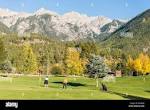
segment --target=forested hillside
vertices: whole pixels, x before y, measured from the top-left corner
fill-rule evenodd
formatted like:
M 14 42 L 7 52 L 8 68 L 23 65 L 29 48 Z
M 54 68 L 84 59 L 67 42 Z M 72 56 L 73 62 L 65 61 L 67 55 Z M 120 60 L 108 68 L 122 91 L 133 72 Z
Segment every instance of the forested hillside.
M 139 53 L 144 52 L 148 52 L 146 53 L 150 54 L 150 29 L 149 31 L 150 25 L 150 10 L 146 10 L 146 11 L 140 14 L 131 20 L 125 25 L 124 25 L 120 28 L 111 34 L 108 39 L 104 42 L 102 43 L 104 47 L 111 48 L 112 52 L 115 48 L 116 49 L 122 53 L 122 54 L 131 55 L 134 57 L 138 56 Z
M 34 74 L 34 72 L 40 72 L 43 74 L 49 74 L 53 68 L 53 67 L 60 70 L 62 73 L 66 65 L 66 60 L 67 60 L 73 61 L 72 57 L 68 57 L 68 60 L 67 56 L 75 54 L 79 54 L 78 58 L 83 60 L 80 61 L 83 61 L 83 62 L 90 57 L 90 54 L 97 54 L 98 50 L 96 45 L 93 41 L 81 42 L 74 41 L 66 42 L 59 41 L 58 39 L 51 38 L 44 36 L 39 35 L 37 34 L 33 34 L 32 33 L 30 37 L 19 37 L 15 34 L 10 34 L 12 35 L 1 35 L 1 41 L 2 39 L 4 45 L 3 46 L 6 54 L 1 55 L 7 57 L 1 64 L 1 70 L 4 72 L 10 72 L 14 71 L 17 73 L 23 73 L 25 72 Z M 72 65 L 75 65 L 79 63 L 78 60 Z

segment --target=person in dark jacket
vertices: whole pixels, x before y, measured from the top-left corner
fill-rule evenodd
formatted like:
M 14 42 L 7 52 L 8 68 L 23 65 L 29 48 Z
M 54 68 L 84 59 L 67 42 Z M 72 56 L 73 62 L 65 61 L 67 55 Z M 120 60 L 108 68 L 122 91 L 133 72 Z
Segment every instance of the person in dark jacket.
M 101 87 L 102 91 L 108 91 L 107 86 L 103 83 L 101 83 Z
M 44 82 L 44 86 L 47 87 L 48 87 L 48 76 L 46 76 Z

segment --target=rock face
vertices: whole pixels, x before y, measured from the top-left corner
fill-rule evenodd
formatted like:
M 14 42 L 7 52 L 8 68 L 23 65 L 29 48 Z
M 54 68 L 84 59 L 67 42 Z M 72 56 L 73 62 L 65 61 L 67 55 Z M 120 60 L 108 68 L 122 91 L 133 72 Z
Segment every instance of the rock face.
M 117 20 L 112 20 L 106 17 L 101 16 L 91 17 L 88 16 L 84 14 L 81 14 L 77 12 L 72 12 L 66 13 L 63 15 L 59 15 L 58 13 L 41 8 L 42 9 L 40 9 L 33 13 L 26 13 L 24 12 L 20 13 L 8 10 L 9 9 L 0 9 L 0 21 L 8 27 L 9 27 L 12 32 L 16 32 L 20 35 L 23 35 L 27 33 L 38 33 L 43 34 L 49 36 L 54 36 L 58 37 L 63 40 L 72 40 L 81 39 L 89 37 L 92 38 L 97 35 L 99 35 L 103 33 L 111 33 L 113 32 L 126 22 L 124 22 Z
M 106 33 L 111 33 L 118 29 L 120 27 L 124 25 L 125 23 L 118 20 L 113 20 L 113 21 L 105 25 L 101 28 L 101 32 Z
M 4 24 L 0 22 L 0 34 L 3 34 L 1 35 L 10 33 L 10 31 L 8 27 Z

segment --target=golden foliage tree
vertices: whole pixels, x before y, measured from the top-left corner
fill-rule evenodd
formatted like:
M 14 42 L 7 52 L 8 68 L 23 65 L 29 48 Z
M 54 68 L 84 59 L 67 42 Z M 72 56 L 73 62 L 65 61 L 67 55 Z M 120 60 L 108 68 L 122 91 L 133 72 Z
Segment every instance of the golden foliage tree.
M 137 58 L 134 60 L 129 56 L 127 63 L 127 65 L 130 69 L 139 72 L 137 73 L 145 74 L 150 72 L 150 59 L 148 55 L 146 54 L 141 53 L 138 58 Z
M 20 56 L 18 56 L 18 64 L 17 68 L 19 72 L 26 73 L 33 73 L 34 74 L 37 70 L 38 66 L 37 65 L 36 55 L 34 54 L 31 46 L 29 45 L 31 44 L 26 43 L 24 44 L 23 45 L 22 50 L 20 54 Z
M 72 75 L 80 75 L 84 73 L 86 61 L 80 58 L 80 54 L 76 48 L 72 48 L 71 47 L 67 48 L 65 63 L 66 67 L 66 73 Z

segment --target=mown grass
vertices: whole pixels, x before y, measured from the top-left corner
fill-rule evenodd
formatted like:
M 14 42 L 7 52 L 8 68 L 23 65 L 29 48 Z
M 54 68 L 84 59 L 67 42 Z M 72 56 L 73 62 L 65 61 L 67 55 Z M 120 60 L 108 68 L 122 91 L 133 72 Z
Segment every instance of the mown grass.
M 104 100 L 108 100 L 129 99 L 150 99 L 150 76 L 146 76 L 144 81 L 142 76 L 138 76 L 140 77 L 127 77 L 117 78 L 115 83 L 111 82 L 105 84 L 108 86 L 108 92 L 105 92 L 101 91 L 98 87 L 97 89 L 95 84 L 96 84 L 95 80 L 90 78 L 80 77 L 77 78 L 71 77 L 68 79 L 70 83 L 70 84 L 67 89 L 62 89 L 62 85 L 61 82 L 63 81 L 64 77 L 55 77 L 53 76 L 49 77 L 49 87 L 45 88 L 43 84 L 43 77 L 35 77 L 23 76 L 19 77 L 12 77 L 12 80 L 1 80 L 0 83 L 0 99 L 39 99 L 62 100 L 69 99 L 73 100 L 80 99 L 90 99 L 99 100 L 99 99 Z

